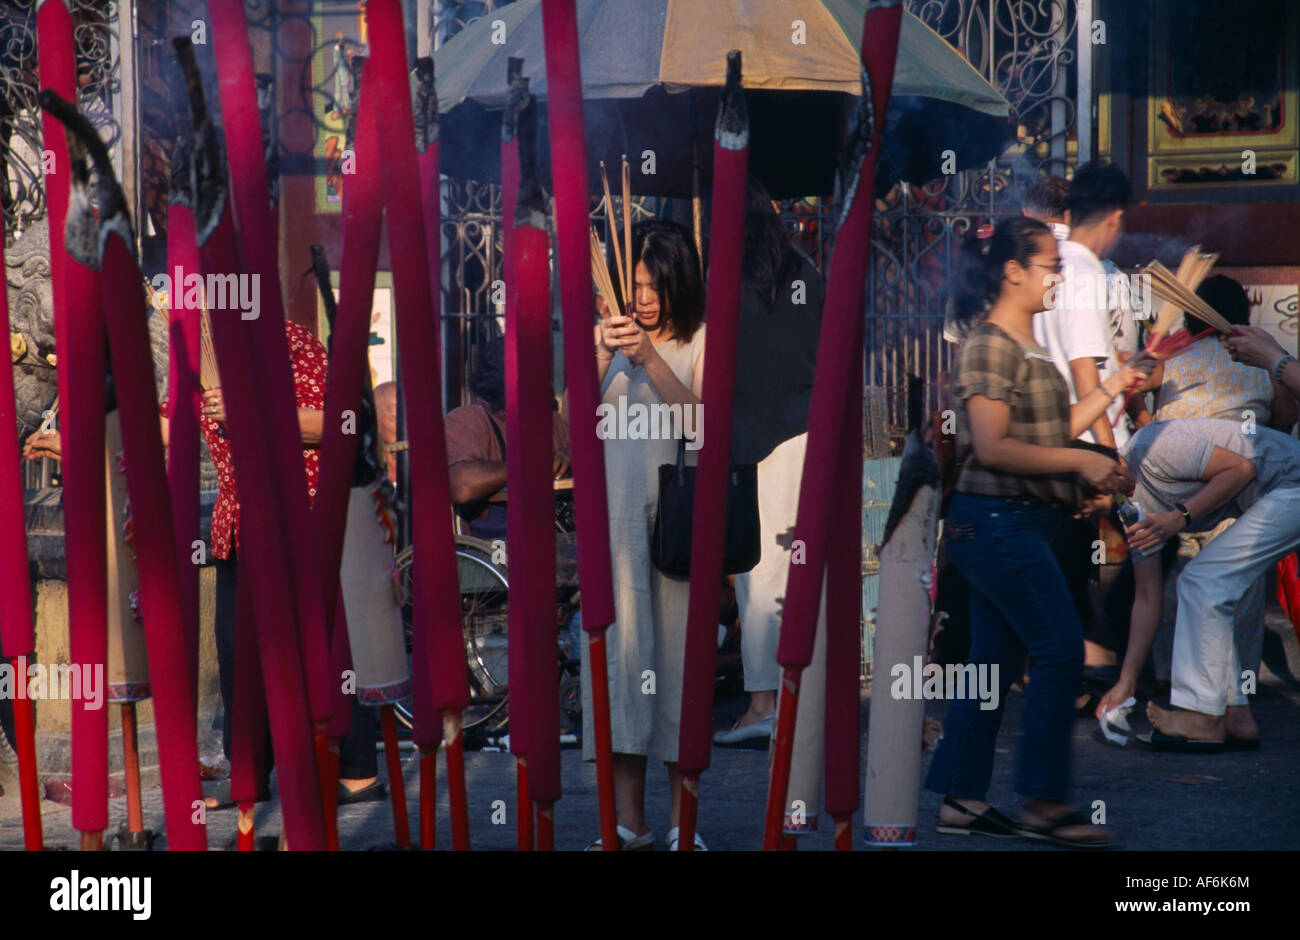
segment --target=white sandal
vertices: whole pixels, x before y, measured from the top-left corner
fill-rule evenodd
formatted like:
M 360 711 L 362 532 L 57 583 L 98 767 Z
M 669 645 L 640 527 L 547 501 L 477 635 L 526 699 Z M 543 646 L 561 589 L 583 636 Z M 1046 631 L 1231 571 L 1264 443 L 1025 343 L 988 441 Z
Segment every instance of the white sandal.
M 619 841 L 619 851 L 643 851 L 650 850 L 654 843 L 654 834 L 649 832 L 639 835 L 619 824 L 616 828 Z M 604 846 L 601 837 L 597 839 L 585 847 L 584 851 L 602 851 Z
M 668 832 L 666 838 L 668 851 L 672 852 L 678 850 L 679 836 L 679 827 L 672 827 Z M 694 851 L 708 851 L 707 846 L 697 831 L 694 837 Z

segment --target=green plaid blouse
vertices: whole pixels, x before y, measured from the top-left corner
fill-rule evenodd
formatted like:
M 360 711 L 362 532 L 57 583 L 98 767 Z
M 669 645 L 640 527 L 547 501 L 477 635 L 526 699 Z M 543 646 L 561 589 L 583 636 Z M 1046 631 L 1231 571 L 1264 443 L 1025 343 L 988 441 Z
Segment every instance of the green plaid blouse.
M 990 469 L 980 465 L 972 450 L 969 419 L 964 404 L 975 394 L 1007 402 L 1010 407 L 1009 437 L 1034 445 L 1064 448 L 1070 441 L 1070 409 L 1068 388 L 1044 347 L 1020 344 L 994 324 L 985 322 L 974 328 L 963 342 L 953 386 L 955 400 L 961 403 L 958 413 L 957 454 L 964 462 L 955 490 L 959 492 L 990 496 L 1033 499 L 1074 511 L 1081 502 L 1077 473 L 1019 475 Z

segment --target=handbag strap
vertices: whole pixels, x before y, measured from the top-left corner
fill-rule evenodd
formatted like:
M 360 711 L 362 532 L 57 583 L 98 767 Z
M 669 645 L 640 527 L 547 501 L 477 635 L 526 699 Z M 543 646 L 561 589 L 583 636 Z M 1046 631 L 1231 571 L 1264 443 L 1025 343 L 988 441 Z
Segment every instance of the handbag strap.
M 685 473 L 685 436 L 679 438 L 676 463 L 676 468 L 679 482 L 684 479 Z M 729 460 L 729 471 L 734 477 L 739 466 L 734 459 L 734 450 Z

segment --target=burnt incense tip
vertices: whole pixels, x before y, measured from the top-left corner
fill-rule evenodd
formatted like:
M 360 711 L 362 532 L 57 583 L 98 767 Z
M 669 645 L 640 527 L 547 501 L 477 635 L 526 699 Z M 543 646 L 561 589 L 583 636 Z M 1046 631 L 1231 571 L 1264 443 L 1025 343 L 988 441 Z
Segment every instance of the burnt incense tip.
M 424 153 L 430 145 L 438 141 L 439 125 L 434 63 L 431 57 L 425 56 L 416 59 L 413 78 L 414 88 L 414 116 L 417 152 Z
M 519 136 L 521 119 L 524 110 L 529 107 L 531 101 L 530 81 L 523 76 L 523 58 L 511 57 L 508 61 L 507 75 L 508 81 L 502 123 L 502 141 L 507 142 Z
M 359 55 L 353 55 L 348 61 L 352 83 L 351 98 L 354 103 L 348 110 L 345 117 L 344 137 L 346 146 L 350 148 L 354 147 L 356 138 L 356 130 L 359 108 L 356 106 L 359 102 L 364 69 L 367 57 Z M 418 138 L 418 109 L 416 115 Z
M 741 54 L 739 50 L 732 50 L 727 55 L 726 80 L 719 96 L 719 105 L 714 137 L 722 148 L 734 151 L 743 149 L 748 145 L 749 124 L 744 91 L 741 81 Z
M 107 147 L 93 126 L 75 106 L 50 89 L 41 89 L 38 99 L 41 106 L 65 126 L 73 178 L 73 203 L 69 209 L 65 231 L 69 252 L 89 266 L 97 268 L 109 233 L 117 233 L 133 255 L 135 251 L 130 219 L 124 194 L 116 176 Z M 89 191 L 89 173 L 86 167 L 86 155 L 94 163 L 96 199 L 98 206 L 98 221 L 94 218 Z
M 90 193 L 89 179 L 90 175 L 84 147 L 75 136 L 69 135 L 67 141 L 69 166 L 71 181 L 69 188 L 68 203 L 64 227 L 64 242 L 66 253 L 85 266 L 98 270 L 100 266 L 98 247 L 99 230 Z
M 176 109 L 174 118 L 177 131 L 173 146 L 170 162 L 170 173 L 168 191 L 168 202 L 172 204 L 193 207 L 193 164 L 195 137 L 189 107 L 181 103 Z
M 856 195 L 862 165 L 872 146 L 876 122 L 873 98 L 873 91 L 870 76 L 865 66 L 861 66 L 862 93 L 856 102 L 850 117 L 845 145 L 841 155 L 839 169 L 843 199 L 839 221 L 841 225 L 847 217 Z
M 532 226 L 544 230 L 546 226 L 546 201 L 540 180 L 537 133 L 537 109 L 531 97 L 527 93 L 528 79 L 520 77 L 515 84 L 523 88 L 524 98 L 517 116 L 517 131 L 520 172 L 515 217 L 512 221 L 515 226 Z

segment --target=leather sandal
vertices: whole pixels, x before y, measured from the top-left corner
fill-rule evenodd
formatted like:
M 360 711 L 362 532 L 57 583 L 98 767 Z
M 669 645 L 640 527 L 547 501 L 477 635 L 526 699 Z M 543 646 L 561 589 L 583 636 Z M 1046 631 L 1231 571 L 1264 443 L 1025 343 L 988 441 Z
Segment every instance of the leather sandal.
M 1049 820 L 1040 825 L 1019 821 L 1014 824 L 1017 833 L 1029 839 L 1044 841 L 1063 847 L 1092 850 L 1117 848 L 1120 844 L 1119 840 L 1113 836 L 1105 841 L 1091 841 L 1064 837 L 1059 834 L 1062 829 L 1077 826 L 1090 826 L 1095 825 L 1076 810 L 1072 810 L 1064 816 Z
M 1015 823 L 1011 819 L 992 807 L 982 813 L 978 814 L 964 807 L 950 796 L 945 796 L 943 802 L 945 806 L 974 817 L 970 823 L 960 824 L 953 824 L 937 821 L 936 829 L 940 834 L 959 835 L 979 834 L 999 838 L 1013 838 L 1017 835 Z

